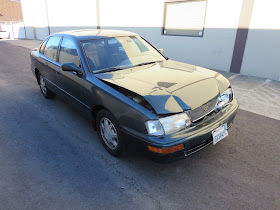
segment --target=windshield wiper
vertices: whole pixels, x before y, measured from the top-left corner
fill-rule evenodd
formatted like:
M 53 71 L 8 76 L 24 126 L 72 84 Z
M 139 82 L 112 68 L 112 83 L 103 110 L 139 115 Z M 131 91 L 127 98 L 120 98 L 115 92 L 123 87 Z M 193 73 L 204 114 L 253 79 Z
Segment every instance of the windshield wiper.
M 121 70 L 129 68 L 133 68 L 133 67 L 146 65 L 151 64 L 157 63 L 158 62 L 162 62 L 160 61 L 151 61 L 153 62 L 149 62 L 141 63 L 133 66 L 131 65 L 123 66 L 119 66 L 103 69 L 94 71 L 94 73 L 100 73 L 109 72 Z
M 93 73 L 97 73 L 110 72 L 119 70 L 128 69 L 126 68 L 130 68 L 133 66 L 129 65 L 130 66 L 124 66 L 114 67 L 98 70 Z
M 146 65 L 151 64 L 157 63 L 158 62 L 162 62 L 160 61 L 154 61 L 150 62 L 146 62 L 135 65 L 133 67 Z

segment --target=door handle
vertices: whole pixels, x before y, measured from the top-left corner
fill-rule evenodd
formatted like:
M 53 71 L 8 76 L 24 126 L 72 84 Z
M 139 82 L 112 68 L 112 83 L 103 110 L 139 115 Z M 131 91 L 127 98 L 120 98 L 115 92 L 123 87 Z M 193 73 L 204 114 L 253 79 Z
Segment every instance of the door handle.
M 57 73 L 55 74 L 60 75 L 60 72 L 58 71 L 55 72 Z

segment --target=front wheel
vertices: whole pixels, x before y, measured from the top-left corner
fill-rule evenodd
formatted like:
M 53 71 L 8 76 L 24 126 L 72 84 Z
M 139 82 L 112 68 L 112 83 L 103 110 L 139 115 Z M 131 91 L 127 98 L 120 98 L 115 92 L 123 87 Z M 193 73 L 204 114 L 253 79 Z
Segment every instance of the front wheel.
M 41 92 L 45 98 L 53 98 L 57 95 L 56 94 L 49 90 L 47 87 L 44 79 L 40 72 L 38 72 L 38 80 Z
M 122 136 L 120 127 L 115 119 L 108 111 L 102 110 L 97 114 L 97 129 L 100 139 L 101 137 L 102 143 L 103 145 L 108 152 L 112 155 L 117 157 L 121 155 L 124 149 L 124 141 Z

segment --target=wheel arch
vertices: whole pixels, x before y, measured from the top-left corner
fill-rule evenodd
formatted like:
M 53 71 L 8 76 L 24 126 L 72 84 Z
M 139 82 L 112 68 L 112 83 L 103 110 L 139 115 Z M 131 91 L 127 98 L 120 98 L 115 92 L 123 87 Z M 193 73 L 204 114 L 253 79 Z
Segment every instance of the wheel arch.
M 91 114 L 92 122 L 94 129 L 97 130 L 97 126 L 96 119 L 98 112 L 102 110 L 106 110 L 108 112 L 113 116 L 115 117 L 113 118 L 116 118 L 112 112 L 105 107 L 101 105 L 95 105 L 91 110 Z
M 37 68 L 35 68 L 35 71 L 36 79 L 39 86 L 39 77 L 37 76 L 39 76 L 38 72 L 39 74 L 39 69 Z

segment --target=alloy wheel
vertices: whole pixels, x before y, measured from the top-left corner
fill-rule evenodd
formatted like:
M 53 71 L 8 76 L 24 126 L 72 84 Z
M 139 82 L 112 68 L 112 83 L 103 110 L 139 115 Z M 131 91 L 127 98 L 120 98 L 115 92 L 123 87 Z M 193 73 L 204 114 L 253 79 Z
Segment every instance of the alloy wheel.
M 40 76 L 40 87 L 43 93 L 46 94 L 47 94 L 47 89 L 46 84 L 43 77 L 42 76 L 41 74 Z
M 114 125 L 108 118 L 104 117 L 103 117 L 100 122 L 100 131 L 102 138 L 104 142 L 109 148 L 113 150 L 117 149 L 118 145 L 118 135 L 116 129 Z

